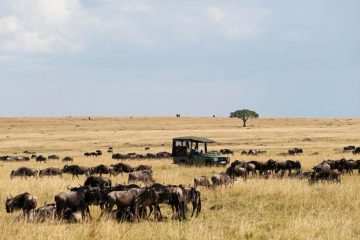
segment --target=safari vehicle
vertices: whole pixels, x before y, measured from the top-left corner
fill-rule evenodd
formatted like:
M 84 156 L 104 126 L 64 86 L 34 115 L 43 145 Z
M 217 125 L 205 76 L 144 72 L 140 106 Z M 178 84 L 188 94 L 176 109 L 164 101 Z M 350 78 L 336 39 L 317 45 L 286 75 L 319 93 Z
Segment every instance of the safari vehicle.
M 213 140 L 201 137 L 187 136 L 189 137 L 179 137 L 173 139 L 173 145 L 172 152 L 173 160 L 175 164 L 180 164 L 203 165 L 210 165 L 208 166 L 217 165 L 224 165 L 228 164 L 230 160 L 229 157 L 225 157 L 216 152 L 208 152 L 208 144 L 215 143 Z M 200 149 L 200 145 L 204 145 L 202 149 Z

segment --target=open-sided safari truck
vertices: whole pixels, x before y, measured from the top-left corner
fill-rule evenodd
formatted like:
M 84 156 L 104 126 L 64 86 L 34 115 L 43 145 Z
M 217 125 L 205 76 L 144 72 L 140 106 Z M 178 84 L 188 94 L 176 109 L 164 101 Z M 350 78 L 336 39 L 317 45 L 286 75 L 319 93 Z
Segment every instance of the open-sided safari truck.
M 230 160 L 229 157 L 223 156 L 215 152 L 208 152 L 208 144 L 215 143 L 213 140 L 201 137 L 187 136 L 189 137 L 179 137 L 173 139 L 173 145 L 172 150 L 173 160 L 175 164 L 180 164 L 203 165 L 224 165 L 228 164 Z

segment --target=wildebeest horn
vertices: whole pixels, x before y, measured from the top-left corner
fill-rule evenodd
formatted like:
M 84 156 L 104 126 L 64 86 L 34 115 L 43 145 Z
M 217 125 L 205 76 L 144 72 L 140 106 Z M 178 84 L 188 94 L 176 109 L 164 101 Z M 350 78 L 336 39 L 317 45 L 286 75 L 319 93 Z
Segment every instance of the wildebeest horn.
M 67 188 L 68 190 L 72 190 L 68 187 L 71 185 L 68 185 Z

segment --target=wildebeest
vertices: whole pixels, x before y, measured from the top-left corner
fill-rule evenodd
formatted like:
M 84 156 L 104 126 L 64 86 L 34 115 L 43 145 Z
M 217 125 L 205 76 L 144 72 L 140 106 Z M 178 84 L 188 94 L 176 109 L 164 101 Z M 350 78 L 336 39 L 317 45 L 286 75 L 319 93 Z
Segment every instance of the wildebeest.
M 42 162 L 46 162 L 47 158 L 42 155 L 40 155 L 36 157 L 36 161 L 41 163 Z
M 342 182 L 341 181 L 340 176 L 342 175 L 336 170 L 327 170 L 319 172 L 314 172 L 310 175 L 309 180 L 310 183 L 318 182 L 319 180 L 324 181 L 335 181 L 338 183 Z
M 278 173 L 280 170 L 289 171 L 289 175 L 290 175 L 292 170 L 297 170 L 295 171 L 300 172 L 301 170 L 301 163 L 297 160 L 295 161 L 291 160 L 287 160 L 284 162 L 276 162 L 276 168 L 275 173 Z
M 128 181 L 129 183 L 137 181 L 141 181 L 142 182 L 146 185 L 152 184 L 155 183 L 155 179 L 154 181 L 152 174 L 152 171 L 146 170 L 142 170 L 144 171 L 138 171 L 129 173 Z
M 138 197 L 135 200 L 135 208 L 134 215 L 137 220 L 141 217 L 148 219 L 149 218 L 153 210 L 155 210 L 154 216 L 154 220 L 158 220 L 159 219 L 159 215 L 158 215 L 160 211 L 159 204 L 159 196 L 157 192 L 151 187 L 147 187 L 142 191 L 140 192 Z M 146 207 L 149 207 L 150 211 L 149 215 L 147 215 Z M 143 214 L 138 214 L 141 209 Z
M 314 172 L 318 172 L 327 171 L 331 170 L 331 167 L 328 163 L 324 162 L 314 167 L 313 168 Z
M 159 204 L 163 203 L 168 204 L 172 207 L 173 211 L 175 209 L 176 216 L 173 217 L 175 217 L 180 221 L 184 219 L 186 219 L 186 202 L 187 204 L 186 190 L 184 186 L 180 185 L 179 186 L 173 185 L 169 185 L 165 186 L 161 184 L 156 183 L 151 186 L 152 189 L 154 189 L 157 195 L 157 203 Z M 156 209 L 159 211 L 160 218 L 162 218 L 162 214 L 161 213 L 160 208 Z
M 36 169 L 34 169 L 26 167 L 21 167 L 16 170 L 13 170 L 10 175 L 11 180 L 12 178 L 17 176 L 24 177 L 31 177 L 29 176 L 37 177 L 38 173 L 38 170 Z
M 87 177 L 90 176 L 90 170 L 89 168 L 76 165 L 65 165 L 63 168 L 63 173 L 73 174 L 72 175 L 72 177 L 76 176 L 77 178 L 80 175 L 86 175 Z
M 7 213 L 11 213 L 15 211 L 16 210 L 20 210 L 20 208 L 23 212 L 24 217 L 29 217 L 29 215 L 30 211 L 36 208 L 37 204 L 37 197 L 27 192 L 18 195 L 14 197 L 7 198 L 6 202 L 5 203 L 6 211 Z
M 83 220 L 83 215 L 81 211 L 80 210 L 74 211 L 70 211 L 72 210 L 69 209 L 65 210 L 63 215 L 62 218 L 65 221 L 71 223 L 81 223 Z
M 226 174 L 233 180 L 238 177 L 242 177 L 245 182 L 248 176 L 248 172 L 247 169 L 239 165 L 232 165 L 226 169 Z
M 197 217 L 200 212 L 201 212 L 201 196 L 200 192 L 193 187 L 185 187 L 186 195 L 186 203 L 190 203 L 191 202 L 193 207 L 191 217 Z
M 61 160 L 64 162 L 70 162 L 68 161 L 73 162 L 73 158 L 68 156 L 65 157 Z
M 256 171 L 259 171 L 260 176 L 261 175 L 265 172 L 270 171 L 272 172 L 275 171 L 276 167 L 276 161 L 271 159 L 268 160 L 264 162 L 252 161 L 246 162 L 249 164 L 253 164 L 255 167 Z
M 48 158 L 50 160 L 58 160 L 61 158 L 57 155 L 49 155 Z
M 126 212 L 129 207 L 132 215 L 131 218 L 135 218 L 135 205 L 137 197 L 140 193 L 143 190 L 134 188 L 126 191 L 113 191 L 107 194 L 106 200 L 107 202 L 107 207 L 106 212 L 109 213 L 113 210 L 112 209 L 116 204 L 118 211 Z M 101 217 L 105 212 L 103 211 L 100 216 Z
M 299 148 L 292 148 L 294 149 L 289 149 L 288 152 L 289 155 L 295 155 L 303 153 L 303 149 Z
M 194 178 L 194 187 L 197 188 L 199 186 L 210 187 L 210 183 L 209 179 L 205 176 L 202 176 Z
M 121 172 L 129 173 L 134 171 L 134 168 L 127 164 L 123 163 L 118 163 L 110 166 L 113 167 L 113 171 L 116 173 L 123 173 Z
M 88 207 L 92 204 L 100 201 L 99 196 L 99 188 L 92 188 L 88 186 L 84 186 L 86 187 L 72 188 L 73 189 L 67 188 L 71 191 L 67 192 L 62 192 L 56 195 L 55 194 L 56 209 L 58 218 L 62 217 L 67 209 L 70 209 L 71 212 L 81 211 L 84 220 L 86 213 L 91 217 L 90 212 Z
M 111 187 L 112 184 L 110 179 L 102 177 L 96 176 L 91 176 L 87 178 L 84 183 L 84 186 L 98 187 L 103 188 L 107 187 Z
M 360 147 L 357 147 L 357 148 L 353 150 L 353 154 L 360 154 Z
M 345 152 L 352 151 L 357 147 L 353 146 L 350 145 L 343 148 L 344 153 Z
M 39 177 L 48 176 L 62 176 L 63 173 L 62 169 L 51 167 L 50 167 L 39 171 Z
M 213 186 L 214 188 L 221 185 L 226 185 L 224 186 L 231 184 L 232 182 L 231 178 L 230 177 L 230 176 L 225 173 L 219 173 L 221 174 L 216 174 L 211 177 L 212 184 L 212 188 Z
M 86 152 L 85 151 L 84 156 L 89 157 L 96 156 L 94 157 L 101 156 L 102 155 L 102 151 L 101 150 L 97 150 L 94 152 Z
M 234 155 L 234 151 L 233 151 L 229 149 L 220 149 L 220 153 L 225 155 L 226 153 L 226 155 L 229 154 Z
M 37 223 L 41 223 L 46 221 L 47 220 L 54 220 L 56 215 L 56 204 L 45 204 L 45 205 L 36 209 L 35 210 L 33 213 L 33 217 L 32 221 Z
M 111 175 L 109 176 L 114 175 L 114 177 L 116 172 L 112 169 L 114 169 L 113 167 L 104 165 L 105 164 L 101 164 L 95 167 L 90 168 L 90 173 L 91 175 L 96 174 L 100 174 L 101 177 L 102 175 L 103 174 L 109 174 Z
M 139 165 L 135 167 L 134 166 L 134 171 L 143 171 L 145 170 L 153 172 L 152 171 L 152 166 L 148 165 Z

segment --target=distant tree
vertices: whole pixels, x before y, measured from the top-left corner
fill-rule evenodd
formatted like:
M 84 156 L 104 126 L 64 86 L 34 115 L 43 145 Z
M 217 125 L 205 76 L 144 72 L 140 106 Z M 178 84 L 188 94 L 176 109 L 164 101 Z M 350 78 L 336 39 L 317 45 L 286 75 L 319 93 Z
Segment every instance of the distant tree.
M 259 116 L 259 114 L 254 111 L 253 111 L 246 109 L 241 109 L 243 110 L 239 110 L 230 113 L 230 118 L 240 118 L 243 122 L 243 127 L 246 127 L 246 123 L 249 118 L 258 118 Z

